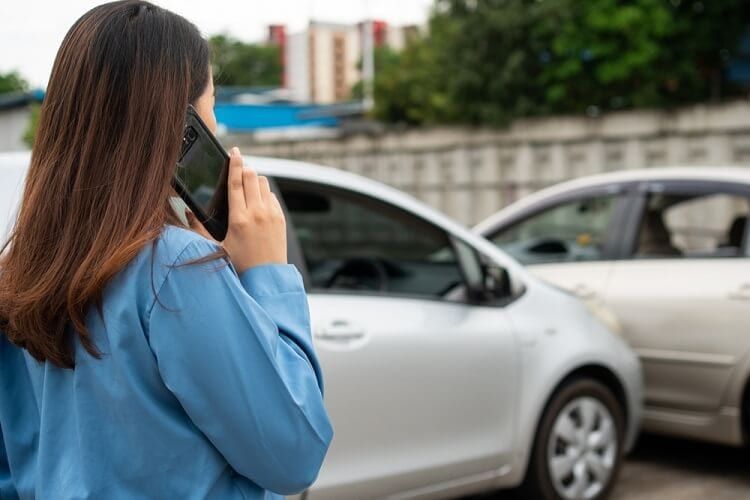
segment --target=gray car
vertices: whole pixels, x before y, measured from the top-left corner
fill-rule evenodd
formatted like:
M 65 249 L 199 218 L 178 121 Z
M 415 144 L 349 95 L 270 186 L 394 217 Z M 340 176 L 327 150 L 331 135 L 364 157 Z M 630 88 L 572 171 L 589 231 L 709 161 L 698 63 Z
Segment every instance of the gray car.
M 639 353 L 645 373 L 645 430 L 733 445 L 745 444 L 750 430 L 750 252 L 746 219 L 750 210 L 750 170 L 743 168 L 707 168 L 692 167 L 637 170 L 583 178 L 543 190 L 512 205 L 477 225 L 475 229 L 527 266 L 528 271 L 575 294 L 606 313 L 609 323 Z
M 317 482 L 306 495 L 310 499 L 443 498 L 525 484 L 532 499 L 599 499 L 605 497 L 614 482 L 623 454 L 633 445 L 641 417 L 641 371 L 636 355 L 578 299 L 539 280 L 488 241 L 405 194 L 371 180 L 329 168 L 283 160 L 248 158 L 244 161 L 269 178 L 286 211 L 290 260 L 301 270 L 308 290 L 314 338 L 325 375 L 325 398 L 336 434 Z M 0 185 L 4 187 L 0 216 L 4 227 L 11 215 L 29 158 L 26 154 L 0 156 Z

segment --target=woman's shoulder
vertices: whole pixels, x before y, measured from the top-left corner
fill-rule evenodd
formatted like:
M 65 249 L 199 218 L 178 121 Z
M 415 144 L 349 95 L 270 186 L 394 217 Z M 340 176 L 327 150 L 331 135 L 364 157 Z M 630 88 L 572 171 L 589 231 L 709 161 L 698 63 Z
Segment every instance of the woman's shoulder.
M 189 229 L 171 225 L 165 225 L 158 237 L 150 244 L 146 245 L 141 251 L 138 257 L 121 274 L 120 280 L 134 279 L 136 284 L 149 292 L 159 290 L 174 270 L 194 266 L 182 266 L 182 264 L 198 261 L 215 254 L 221 248 L 216 242 L 212 241 Z M 226 261 L 220 258 L 216 259 L 208 258 L 203 266 L 216 266 L 219 262 L 226 266 Z
M 165 225 L 161 232 L 153 242 L 145 246 L 138 255 L 113 281 L 108 288 L 112 294 L 136 294 L 145 314 L 153 308 L 170 276 L 177 276 L 181 279 L 195 278 L 191 270 L 195 268 L 203 270 L 208 268 L 219 270 L 226 268 L 231 269 L 231 265 L 227 265 L 227 260 L 220 257 L 213 258 L 221 248 L 218 244 L 189 229 L 171 225 Z M 201 281 L 205 282 L 206 274 L 201 272 Z
M 220 249 L 218 244 L 189 229 L 167 224 L 157 239 L 154 246 L 155 260 L 163 264 L 174 264 L 186 260 L 203 257 L 214 253 Z

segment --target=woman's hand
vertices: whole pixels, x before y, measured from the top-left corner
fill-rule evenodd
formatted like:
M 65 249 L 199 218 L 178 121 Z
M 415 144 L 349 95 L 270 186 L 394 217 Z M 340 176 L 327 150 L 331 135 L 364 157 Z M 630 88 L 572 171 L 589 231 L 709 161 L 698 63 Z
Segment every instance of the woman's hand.
M 230 152 L 228 179 L 228 198 L 229 210 L 227 235 L 222 244 L 230 259 L 239 273 L 253 266 L 270 263 L 287 263 L 286 227 L 285 218 L 280 204 L 275 194 L 271 192 L 268 179 L 264 176 L 260 176 L 251 168 L 243 166 L 243 161 L 239 149 L 235 146 Z

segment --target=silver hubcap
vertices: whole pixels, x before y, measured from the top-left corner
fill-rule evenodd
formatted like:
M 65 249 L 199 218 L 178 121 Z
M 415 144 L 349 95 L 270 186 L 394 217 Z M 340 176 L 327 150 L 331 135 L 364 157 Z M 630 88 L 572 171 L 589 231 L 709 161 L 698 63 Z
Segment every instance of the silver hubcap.
M 614 420 L 609 410 L 597 399 L 590 397 L 580 397 L 569 402 L 558 415 L 553 425 L 547 449 L 548 470 L 556 491 L 561 497 L 567 500 L 593 499 L 607 486 L 611 478 L 618 451 L 618 440 Z

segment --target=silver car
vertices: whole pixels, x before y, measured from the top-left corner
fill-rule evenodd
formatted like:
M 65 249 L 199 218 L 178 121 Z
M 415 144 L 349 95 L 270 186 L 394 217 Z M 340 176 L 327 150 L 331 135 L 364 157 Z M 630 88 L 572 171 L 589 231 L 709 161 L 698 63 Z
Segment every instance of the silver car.
M 325 397 L 335 430 L 334 440 L 316 484 L 306 494 L 308 499 L 441 498 L 522 485 L 531 499 L 596 499 L 605 497 L 614 481 L 623 455 L 634 443 L 641 416 L 641 371 L 636 355 L 576 298 L 533 277 L 494 245 L 405 194 L 381 184 L 338 170 L 284 160 L 245 158 L 247 163 L 269 178 L 287 213 L 290 261 L 302 271 L 308 290 L 314 336 L 325 374 Z M 0 156 L 0 185 L 18 185 L 29 156 L 25 154 Z
M 475 229 L 526 265 L 530 272 L 579 296 L 609 315 L 608 323 L 623 336 L 641 357 L 645 378 L 644 430 L 734 445 L 746 443 L 750 430 L 750 266 L 747 223 L 750 206 L 750 170 L 742 168 L 704 168 L 693 167 L 638 170 L 581 178 L 537 193 L 510 206 L 480 224 Z

